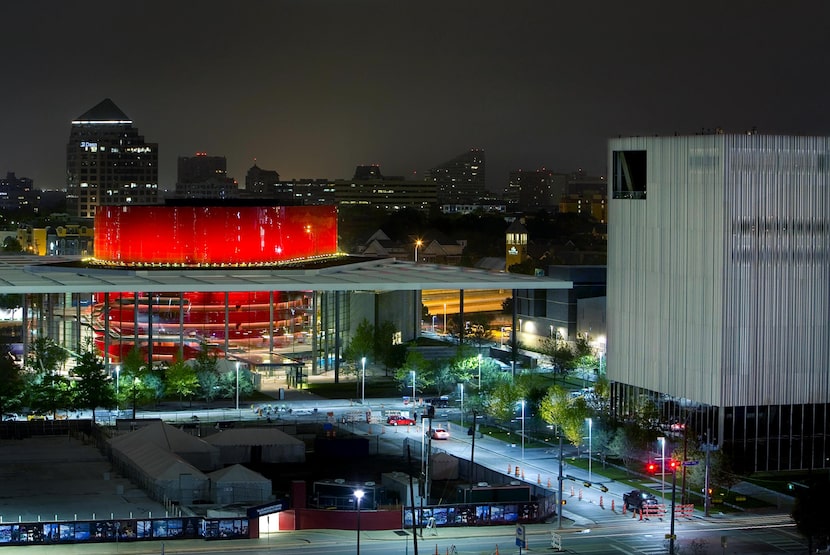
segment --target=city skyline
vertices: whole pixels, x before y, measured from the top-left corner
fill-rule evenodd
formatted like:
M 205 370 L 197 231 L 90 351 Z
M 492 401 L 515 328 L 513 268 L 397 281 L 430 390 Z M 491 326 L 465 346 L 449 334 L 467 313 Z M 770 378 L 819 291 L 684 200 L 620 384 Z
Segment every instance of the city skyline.
M 773 2 L 697 3 L 686 11 L 657 2 L 609 4 L 530 1 L 518 4 L 488 1 L 473 4 L 304 1 L 232 4 L 215 0 L 195 4 L 152 1 L 115 7 L 99 0 L 73 5 L 47 0 L 0 5 L 0 16 L 5 21 L 3 67 L 8 83 L 0 92 L 5 133 L 0 138 L 0 170 L 31 178 L 39 189 L 66 187 L 65 149 L 72 119 L 109 97 L 134 121 L 148 141 L 159 143 L 159 188 L 173 189 L 178 157 L 203 152 L 228 158 L 228 174 L 244 184 L 244 174 L 253 164 L 278 171 L 282 178 L 349 178 L 357 164 L 379 164 L 386 175 L 424 176 L 426 170 L 474 147 L 487 151 L 487 188 L 501 191 L 511 170 L 549 168 L 562 173 L 582 168 L 590 174 L 605 173 L 607 139 L 622 135 L 691 134 L 718 127 L 735 134 L 756 127 L 760 133 L 828 135 L 830 118 L 824 109 L 830 40 L 822 27 L 830 14 L 830 5 L 814 0 L 788 5 Z

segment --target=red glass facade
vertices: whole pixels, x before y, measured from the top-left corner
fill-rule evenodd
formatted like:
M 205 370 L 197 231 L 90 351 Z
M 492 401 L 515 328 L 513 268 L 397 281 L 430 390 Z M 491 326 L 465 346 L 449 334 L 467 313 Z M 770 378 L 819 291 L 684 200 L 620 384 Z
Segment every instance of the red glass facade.
M 100 206 L 96 212 L 94 234 L 96 259 L 104 263 L 130 266 L 177 265 L 198 267 L 232 265 L 265 265 L 337 254 L 337 214 L 335 206 L 174 206 L 127 206 Z M 152 359 L 193 358 L 204 343 L 219 354 L 225 349 L 252 349 L 296 343 L 307 326 L 308 296 L 301 292 L 230 292 L 151 292 L 95 295 L 91 316 L 96 346 L 113 361 L 121 360 L 134 347 L 148 358 L 152 342 Z
M 158 264 L 207 265 L 238 264 L 269 264 L 337 253 L 337 214 L 335 206 L 101 206 L 96 213 L 94 233 L 95 259 L 106 262 L 131 265 Z
M 302 332 L 307 325 L 308 297 L 302 292 L 227 292 L 227 326 L 225 320 L 225 293 L 213 292 L 155 293 L 151 294 L 115 293 L 104 295 L 93 305 L 92 319 L 96 345 L 101 353 L 105 350 L 104 336 L 106 327 L 104 314 L 108 305 L 110 340 L 108 347 L 110 361 L 120 361 L 135 345 L 146 358 L 148 352 L 150 321 L 152 326 L 153 358 L 157 360 L 169 359 L 178 354 L 180 343 L 184 359 L 195 357 L 203 342 L 217 349 L 226 342 L 233 348 L 247 349 L 268 348 L 272 341 L 275 346 L 282 347 L 303 338 Z

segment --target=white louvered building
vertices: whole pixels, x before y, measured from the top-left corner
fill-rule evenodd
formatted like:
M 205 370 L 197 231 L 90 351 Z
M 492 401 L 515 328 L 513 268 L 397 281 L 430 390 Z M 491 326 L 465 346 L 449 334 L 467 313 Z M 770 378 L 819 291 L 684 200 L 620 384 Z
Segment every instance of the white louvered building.
M 609 141 L 608 161 L 612 176 L 609 183 L 608 304 L 608 377 L 614 384 L 614 407 L 623 416 L 642 393 L 659 401 L 664 417 L 686 419 L 699 434 L 711 429 L 713 441 L 734 453 L 737 467 L 747 470 L 830 468 L 830 244 L 830 137 L 811 137 L 713 134 L 692 136 L 619 138 Z

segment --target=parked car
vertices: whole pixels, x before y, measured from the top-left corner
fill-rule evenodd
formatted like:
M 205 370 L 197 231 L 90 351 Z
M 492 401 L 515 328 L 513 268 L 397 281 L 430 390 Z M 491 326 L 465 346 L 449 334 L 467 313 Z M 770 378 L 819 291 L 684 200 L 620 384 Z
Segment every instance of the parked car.
M 417 423 L 415 420 L 410 418 L 398 415 L 392 415 L 387 418 L 387 424 L 394 426 L 413 426 Z
M 623 495 L 623 501 L 627 509 L 634 511 L 638 511 L 651 506 L 656 506 L 658 503 L 656 498 L 653 494 L 639 490 L 633 490 L 624 494 Z
M 431 438 L 437 440 L 448 440 L 450 436 L 449 432 L 443 428 L 434 428 L 431 432 Z
M 445 395 L 439 397 L 433 398 L 429 398 L 425 399 L 425 403 L 434 407 L 439 408 L 449 408 L 449 397 Z

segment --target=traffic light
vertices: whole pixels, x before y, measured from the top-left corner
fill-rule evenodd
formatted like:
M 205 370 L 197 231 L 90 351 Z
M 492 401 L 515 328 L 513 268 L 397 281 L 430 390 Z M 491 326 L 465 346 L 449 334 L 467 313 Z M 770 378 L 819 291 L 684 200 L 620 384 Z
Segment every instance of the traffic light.
M 669 463 L 669 468 L 670 466 L 671 471 L 675 471 L 680 465 L 679 462 L 673 459 L 671 459 Z
M 652 462 L 649 462 L 646 467 L 646 469 L 647 473 L 651 474 L 655 474 L 657 471 L 657 464 Z

